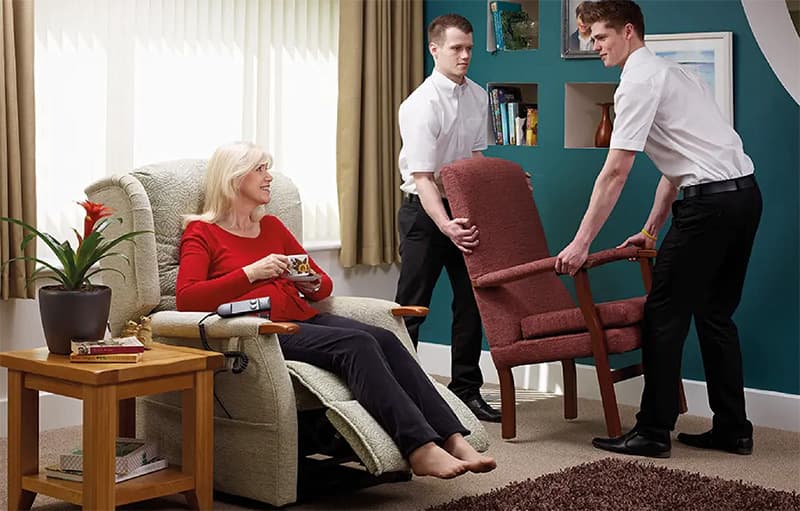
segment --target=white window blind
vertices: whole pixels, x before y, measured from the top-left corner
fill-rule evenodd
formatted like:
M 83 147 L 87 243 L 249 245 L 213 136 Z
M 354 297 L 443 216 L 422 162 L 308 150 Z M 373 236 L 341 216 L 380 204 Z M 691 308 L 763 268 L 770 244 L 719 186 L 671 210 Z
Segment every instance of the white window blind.
M 235 140 L 253 140 L 274 155 L 275 169 L 291 177 L 300 190 L 304 208 L 304 241 L 311 246 L 339 243 L 335 164 L 338 15 L 338 0 L 35 0 L 35 46 L 37 148 L 37 186 L 39 227 L 61 239 L 73 238 L 72 227 L 82 230 L 82 210 L 74 201 L 84 199 L 83 188 L 104 175 L 126 172 L 145 164 L 181 158 L 208 158 L 217 146 Z

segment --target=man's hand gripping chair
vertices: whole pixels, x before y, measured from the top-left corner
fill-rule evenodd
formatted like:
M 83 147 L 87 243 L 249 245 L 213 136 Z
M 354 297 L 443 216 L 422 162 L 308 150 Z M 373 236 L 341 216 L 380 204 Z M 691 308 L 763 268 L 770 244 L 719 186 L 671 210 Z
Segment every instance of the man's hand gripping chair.
M 622 430 L 613 384 L 642 374 L 641 363 L 617 370 L 610 369 L 608 355 L 636 350 L 641 346 L 644 296 L 597 304 L 593 301 L 587 270 L 606 263 L 633 258 L 638 259 L 646 291 L 650 290 L 653 250 L 640 250 L 635 247 L 606 250 L 591 254 L 583 267 L 574 277 L 579 308 L 554 270 L 555 258 L 550 256 L 540 218 L 524 173 L 518 164 L 497 158 L 473 158 L 448 165 L 440 172 L 454 217 L 467 218 L 479 228 L 481 244 L 465 258 L 493 359 L 501 383 L 502 437 L 507 439 L 516 437 L 515 391 L 512 370 L 516 366 L 546 362 L 561 361 L 563 371 L 564 413 L 566 419 L 577 418 L 576 358 L 593 357 L 609 436 L 619 436 Z M 681 410 L 685 411 L 685 401 L 682 397 Z
M 211 346 L 220 351 L 236 350 L 245 352 L 250 363 L 242 373 L 220 372 L 215 379 L 215 392 L 224 409 L 215 402 L 214 489 L 279 506 L 296 501 L 299 458 L 312 452 L 298 452 L 298 414 L 324 414 L 372 475 L 410 470 L 391 438 L 357 402 L 341 379 L 328 372 L 304 363 L 284 361 L 276 334 L 290 331 L 298 325 L 275 323 L 259 317 L 243 316 L 228 319 L 210 318 L 204 322 Z M 105 281 L 112 287 L 111 330 L 117 336 L 127 321 L 151 314 L 153 335 L 156 342 L 200 348 L 198 323 L 205 313 L 175 312 L 175 293 L 182 214 L 199 212 L 203 201 L 206 161 L 181 160 L 149 166 L 97 182 L 86 189 L 89 200 L 109 205 L 124 222 L 113 229 L 152 230 L 154 234 L 137 237 L 135 244 L 124 243 L 120 248 L 130 258 L 130 265 L 113 263 L 126 279 L 111 271 Z M 156 440 L 171 462 L 179 462 L 181 446 L 181 396 L 175 392 L 137 399 L 137 435 Z M 401 316 L 420 312 L 420 308 L 401 307 L 391 302 L 369 298 L 331 297 L 315 304 L 320 310 L 346 316 L 392 330 L 413 354 L 413 349 Z M 268 212 L 278 216 L 300 240 L 302 229 L 300 198 L 291 180 L 275 172 Z M 467 438 L 478 451 L 488 448 L 487 433 L 473 414 L 446 388 L 438 383 L 434 384 L 472 434 Z

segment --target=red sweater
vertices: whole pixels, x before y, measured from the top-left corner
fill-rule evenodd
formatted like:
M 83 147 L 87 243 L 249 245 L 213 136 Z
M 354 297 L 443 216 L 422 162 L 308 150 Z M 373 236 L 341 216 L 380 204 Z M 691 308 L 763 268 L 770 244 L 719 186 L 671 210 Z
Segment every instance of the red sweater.
M 183 233 L 180 250 L 180 263 L 176 287 L 177 310 L 213 312 L 222 303 L 266 296 L 271 297 L 271 311 L 270 318 L 274 321 L 302 321 L 314 316 L 319 312 L 303 299 L 292 281 L 282 277 L 250 283 L 243 268 L 261 258 L 273 253 L 289 255 L 306 253 L 302 246 L 278 218 L 266 214 L 260 221 L 260 235 L 255 238 L 237 236 L 216 225 L 200 221 L 191 222 Z M 315 272 L 322 276 L 321 289 L 305 297 L 312 302 L 327 298 L 333 290 L 332 279 L 309 257 L 309 261 Z

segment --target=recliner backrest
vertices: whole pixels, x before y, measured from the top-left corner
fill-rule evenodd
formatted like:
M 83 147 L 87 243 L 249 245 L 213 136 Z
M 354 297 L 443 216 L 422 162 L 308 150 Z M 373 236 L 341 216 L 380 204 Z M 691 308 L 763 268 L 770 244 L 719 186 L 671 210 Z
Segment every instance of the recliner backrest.
M 155 311 L 175 309 L 175 289 L 179 260 L 180 241 L 182 233 L 182 215 L 199 213 L 203 206 L 207 161 L 199 159 L 183 159 L 143 166 L 128 174 L 112 176 L 88 187 L 85 191 L 90 200 L 106 204 L 114 210 L 114 216 L 124 219 L 122 223 L 109 226 L 108 235 L 112 237 L 131 230 L 152 230 L 153 234 L 138 236 L 134 244 L 123 243 L 118 250 L 128 257 L 130 265 L 119 259 L 109 258 L 101 262 L 104 267 L 113 267 L 122 274 L 105 272 L 103 282 L 113 287 L 110 323 L 113 334 L 117 335 L 126 321 Z M 271 171 L 274 179 L 271 185 L 272 198 L 266 209 L 266 213 L 278 216 L 296 237 L 302 242 L 302 212 L 299 194 L 291 180 L 283 174 Z

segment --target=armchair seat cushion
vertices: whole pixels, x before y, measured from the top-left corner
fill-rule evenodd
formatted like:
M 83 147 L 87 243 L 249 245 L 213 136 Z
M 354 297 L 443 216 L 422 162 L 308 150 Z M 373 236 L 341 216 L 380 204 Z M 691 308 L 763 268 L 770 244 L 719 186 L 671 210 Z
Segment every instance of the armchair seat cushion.
M 587 326 L 580 308 L 571 308 L 527 316 L 521 320 L 522 335 L 526 339 L 536 339 L 557 335 L 562 336 L 566 334 L 588 332 Z M 645 296 L 602 303 L 596 305 L 599 318 L 604 328 L 618 328 L 637 324 L 643 320 Z
M 494 363 L 499 367 L 512 367 L 525 364 L 531 364 L 593 356 L 589 331 L 580 333 L 535 339 L 522 339 L 505 346 L 493 348 L 491 352 Z M 637 349 L 641 346 L 641 328 L 637 325 L 620 328 L 610 328 L 605 330 L 608 353 L 622 353 Z

